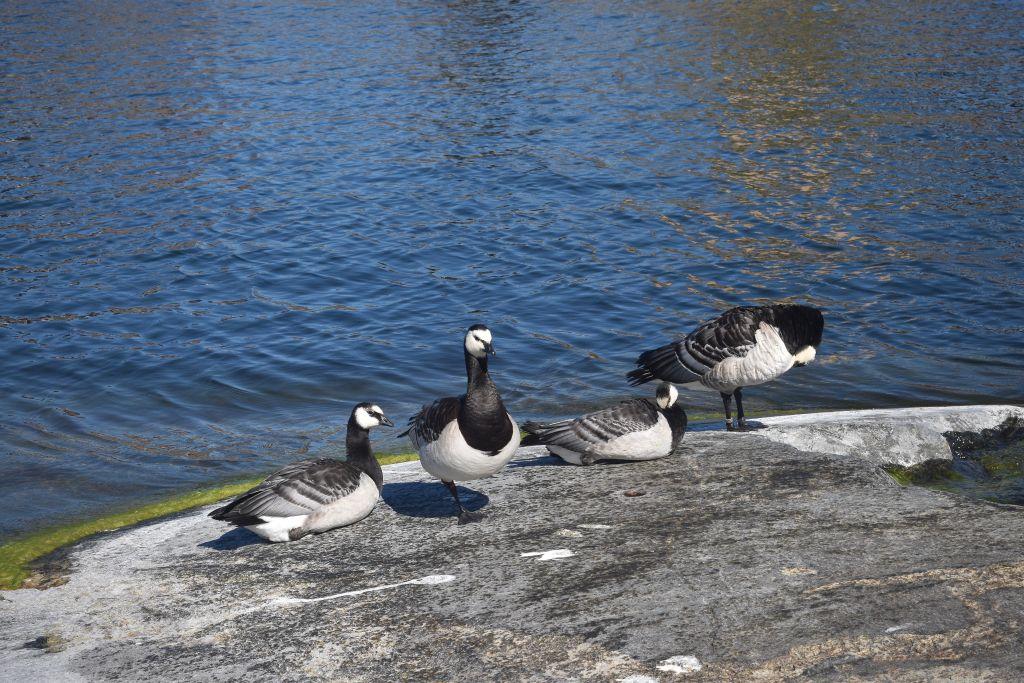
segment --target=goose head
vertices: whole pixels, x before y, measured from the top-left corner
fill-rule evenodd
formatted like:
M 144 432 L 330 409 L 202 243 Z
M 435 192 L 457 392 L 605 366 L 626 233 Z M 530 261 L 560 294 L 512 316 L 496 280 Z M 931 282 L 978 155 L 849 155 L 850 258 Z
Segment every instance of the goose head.
M 659 408 L 664 410 L 672 406 L 676 403 L 678 396 L 678 392 L 674 385 L 667 382 L 660 383 L 656 390 L 656 401 Z
M 352 419 L 361 428 L 367 430 L 380 425 L 394 426 L 391 420 L 386 417 L 381 409 L 378 405 L 367 402 L 363 402 L 354 407 L 352 414 Z
M 491 332 L 485 325 L 479 324 L 475 324 L 467 330 L 464 342 L 466 352 L 476 358 L 481 359 L 486 358 L 487 354 L 495 355 L 495 351 L 492 343 L 492 336 Z

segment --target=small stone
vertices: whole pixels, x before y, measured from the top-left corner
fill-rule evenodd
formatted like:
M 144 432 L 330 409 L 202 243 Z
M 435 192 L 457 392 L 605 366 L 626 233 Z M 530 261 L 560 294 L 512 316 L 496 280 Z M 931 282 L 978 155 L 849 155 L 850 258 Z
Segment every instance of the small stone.
M 783 574 L 788 576 L 809 575 L 815 575 L 819 572 L 813 569 L 805 567 L 788 567 L 781 570 Z
M 631 489 L 624 492 L 625 497 L 637 497 L 645 495 L 647 491 L 636 489 Z
M 703 667 L 701 663 L 696 657 L 687 655 L 677 655 L 664 660 L 657 666 L 658 670 L 670 673 L 679 674 L 686 674 L 695 673 L 701 671 Z

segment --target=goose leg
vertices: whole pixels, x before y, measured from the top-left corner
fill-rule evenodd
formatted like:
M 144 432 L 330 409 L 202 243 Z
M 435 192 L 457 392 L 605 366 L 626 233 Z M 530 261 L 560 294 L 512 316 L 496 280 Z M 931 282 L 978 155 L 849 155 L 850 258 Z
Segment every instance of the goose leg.
M 734 393 L 737 407 L 738 431 L 746 431 L 747 427 L 742 404 L 742 399 L 741 388 L 737 388 Z
M 747 423 L 745 419 L 742 403 L 742 399 L 741 388 L 737 388 L 734 393 L 736 401 L 737 407 L 738 424 L 737 431 L 751 431 L 763 428 L 763 424 L 757 422 Z
M 720 393 L 723 401 L 725 412 L 725 426 L 728 431 L 734 431 L 731 406 L 732 400 L 732 394 Z
M 459 525 L 480 521 L 484 516 L 481 512 L 470 512 L 462 506 L 455 483 L 451 481 L 443 481 L 453 497 L 459 510 L 458 519 Z

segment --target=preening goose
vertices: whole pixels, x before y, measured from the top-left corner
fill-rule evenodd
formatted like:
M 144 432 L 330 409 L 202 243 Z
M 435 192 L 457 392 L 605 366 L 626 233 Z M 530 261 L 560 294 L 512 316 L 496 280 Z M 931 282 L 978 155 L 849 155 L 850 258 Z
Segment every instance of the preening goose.
M 472 480 L 493 475 L 511 459 L 519 444 L 519 432 L 516 423 L 506 409 L 488 371 L 488 355 L 495 354 L 490 329 L 477 323 L 468 329 L 464 338 L 464 355 L 467 377 L 467 392 L 461 396 L 441 398 L 426 406 L 409 421 L 409 428 L 406 432 L 420 455 L 422 468 L 445 483 L 459 509 L 459 524 L 478 521 L 483 514 L 468 512 L 462 505 L 454 482 Z
M 546 445 L 550 452 L 568 462 L 577 465 L 589 465 L 599 460 L 616 460 L 637 461 L 661 458 L 677 452 L 684 436 L 687 420 L 683 407 L 677 403 L 678 392 L 672 384 L 664 383 L 658 386 L 655 403 L 643 398 L 637 398 L 624 401 L 615 406 L 591 413 L 575 419 L 545 424 L 526 422 L 523 427 L 528 433 L 521 445 Z
M 368 516 L 378 500 L 383 481 L 383 472 L 370 447 L 369 430 L 381 424 L 394 426 L 376 404 L 360 403 L 352 411 L 347 428 L 347 461 L 326 458 L 298 461 L 277 471 L 260 484 L 239 496 L 230 503 L 211 512 L 208 516 L 243 527 L 272 542 L 293 541 L 310 534 L 352 524 Z
M 674 383 L 700 385 L 720 392 L 725 409 L 727 430 L 746 430 L 741 391 L 743 387 L 765 383 L 778 377 L 793 367 L 805 365 L 814 359 L 821 342 L 824 323 L 822 312 L 809 306 L 790 304 L 777 304 L 767 306 L 734 308 L 703 324 L 683 339 L 641 354 L 636 362 L 638 369 L 627 374 L 633 386 L 656 379 Z M 734 396 L 737 404 L 737 425 L 733 425 L 730 402 Z

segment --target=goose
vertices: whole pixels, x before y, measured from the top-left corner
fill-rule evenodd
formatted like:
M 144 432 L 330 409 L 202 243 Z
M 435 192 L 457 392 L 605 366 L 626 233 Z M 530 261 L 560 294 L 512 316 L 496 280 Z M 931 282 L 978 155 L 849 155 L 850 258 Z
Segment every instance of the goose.
M 425 406 L 409 420 L 409 428 L 402 435 L 408 435 L 419 454 L 422 467 L 447 487 L 457 505 L 459 525 L 479 521 L 484 515 L 467 511 L 461 503 L 455 482 L 478 479 L 495 474 L 509 461 L 519 445 L 520 436 L 517 424 L 507 411 L 488 372 L 488 355 L 495 355 L 491 332 L 485 325 L 476 324 L 468 328 L 464 338 L 464 356 L 467 378 L 466 393 L 461 396 L 441 398 Z
M 320 533 L 357 522 L 369 515 L 378 500 L 383 481 L 382 470 L 370 447 L 369 430 L 381 424 L 394 426 L 377 404 L 363 402 L 355 406 L 348 421 L 346 438 L 347 461 L 330 458 L 310 459 L 290 464 L 272 474 L 264 481 L 227 504 L 210 512 L 210 517 L 245 528 L 271 542 L 295 541 L 311 533 Z
M 636 386 L 655 379 L 680 384 L 701 385 L 719 392 L 724 405 L 726 429 L 730 431 L 749 431 L 744 417 L 741 388 L 772 381 L 795 366 L 803 366 L 813 361 L 821 342 L 824 323 L 822 312 L 806 305 L 788 304 L 775 304 L 756 307 L 736 307 L 703 324 L 682 339 L 641 354 L 636 362 L 638 369 L 628 373 L 631 385 Z M 737 424 L 733 426 L 731 406 L 733 396 L 737 407 Z
M 678 392 L 672 384 L 662 383 L 657 387 L 655 404 L 643 397 L 622 401 L 618 405 L 587 414 L 579 418 L 546 424 L 531 422 L 524 423 L 524 429 L 528 432 L 520 445 L 546 445 L 551 453 L 574 465 L 589 465 L 599 460 L 614 460 L 637 461 L 658 459 L 678 452 L 686 429 L 687 419 L 683 406 L 677 403 Z

